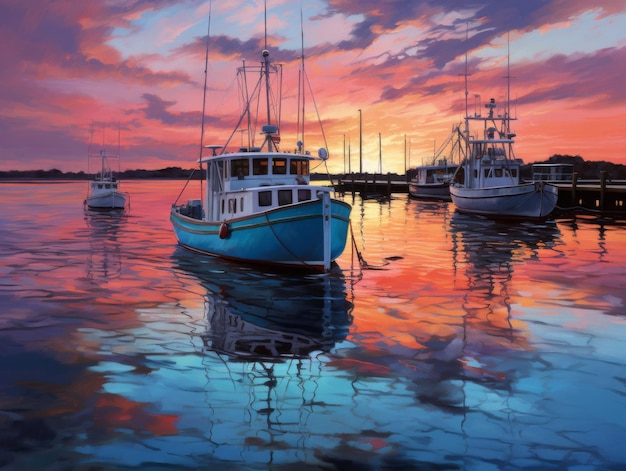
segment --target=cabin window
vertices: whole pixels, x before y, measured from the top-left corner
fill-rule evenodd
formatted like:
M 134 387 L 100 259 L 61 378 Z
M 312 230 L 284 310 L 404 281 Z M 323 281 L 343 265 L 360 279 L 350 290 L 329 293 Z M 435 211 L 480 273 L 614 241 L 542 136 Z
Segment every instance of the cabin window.
M 231 177 L 243 179 L 244 177 L 249 175 L 249 159 L 235 159 L 231 161 Z
M 511 171 L 511 175 L 513 178 L 517 178 L 517 169 L 514 168 L 514 169 L 509 170 Z
M 299 202 L 303 201 L 307 201 L 311 199 L 311 190 L 304 190 L 300 189 L 299 191 L 298 189 L 298 200 Z
M 226 200 L 222 199 L 221 204 L 221 213 L 223 214 L 225 211 L 225 201 Z
M 274 158 L 272 162 L 272 173 L 275 175 L 285 175 L 287 172 L 287 159 L 283 158 Z
M 237 211 L 237 202 L 236 198 L 232 198 L 234 199 L 229 199 L 228 204 L 229 202 L 229 213 L 236 213 Z
M 106 185 L 105 183 L 105 189 L 110 189 L 111 187 L 111 185 L 107 183 Z
M 240 199 L 240 211 L 243 211 L 244 209 L 244 199 L 242 196 Z
M 97 187 L 98 189 L 102 189 L 102 187 L 103 189 L 102 184 L 98 184 Z
M 267 175 L 268 173 L 268 159 L 266 158 L 254 158 L 253 161 L 253 175 Z
M 283 205 L 285 205 L 292 204 L 293 200 L 293 195 L 292 190 L 279 190 L 278 193 L 278 204 L 282 206 Z
M 258 194 L 258 202 L 259 206 L 271 206 L 272 204 L 272 192 L 270 191 L 260 191 Z
M 308 176 L 309 174 L 309 161 L 302 159 L 292 159 L 290 162 L 290 174 Z
M 501 168 L 497 168 L 496 170 L 495 168 L 495 177 L 502 177 L 503 175 L 502 169 Z

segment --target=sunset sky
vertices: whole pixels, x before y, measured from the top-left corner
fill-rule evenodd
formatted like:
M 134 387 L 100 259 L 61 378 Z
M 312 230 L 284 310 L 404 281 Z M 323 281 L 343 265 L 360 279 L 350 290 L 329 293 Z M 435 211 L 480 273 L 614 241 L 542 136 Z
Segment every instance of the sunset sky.
M 465 112 L 465 70 L 472 111 L 476 93 L 484 103 L 492 97 L 504 104 L 507 91 L 507 49 L 510 67 L 512 108 L 519 119 L 515 123 L 517 156 L 528 162 L 544 160 L 554 154 L 580 155 L 587 160 L 605 160 L 626 164 L 626 3 L 622 0 L 434 0 L 418 1 L 396 0 L 267 0 L 268 49 L 274 61 L 283 64 L 282 144 L 286 150 L 295 148 L 296 137 L 290 135 L 288 121 L 295 120 L 298 71 L 304 38 L 305 69 L 314 95 L 306 101 L 306 129 L 317 127 L 315 107 L 319 110 L 330 154 L 329 169 L 335 173 L 347 170 L 346 154 L 350 151 L 352 171 L 359 171 L 359 108 L 362 114 L 363 171 L 378 172 L 382 153 L 382 171 L 404 173 L 405 165 L 425 164 Z M 158 169 L 170 166 L 193 168 L 199 154 L 205 54 L 208 34 L 209 58 L 204 144 L 224 144 L 236 124 L 241 105 L 236 98 L 235 71 L 243 63 L 258 64 L 264 44 L 264 0 L 232 1 L 184 0 L 0 0 L 0 55 L 2 59 L 0 97 L 0 170 L 57 169 L 64 171 L 87 170 L 87 148 L 95 127 L 94 140 L 116 149 L 120 127 L 121 169 Z M 306 142 L 314 149 L 325 145 L 310 138 Z

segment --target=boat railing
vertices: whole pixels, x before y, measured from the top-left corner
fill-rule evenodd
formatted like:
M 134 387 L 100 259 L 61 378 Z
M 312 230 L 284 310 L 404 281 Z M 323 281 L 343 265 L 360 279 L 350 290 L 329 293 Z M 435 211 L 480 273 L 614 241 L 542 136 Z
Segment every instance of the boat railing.
M 572 182 L 574 173 L 572 164 L 534 164 L 532 167 L 532 181 L 557 182 Z

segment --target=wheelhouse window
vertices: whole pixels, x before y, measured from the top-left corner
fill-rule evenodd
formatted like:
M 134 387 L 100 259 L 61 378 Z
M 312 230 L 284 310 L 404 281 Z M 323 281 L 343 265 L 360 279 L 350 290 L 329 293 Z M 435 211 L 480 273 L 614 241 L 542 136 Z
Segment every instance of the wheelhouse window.
M 306 189 L 308 190 L 299 189 L 298 192 L 298 200 L 299 202 L 303 201 L 307 201 L 311 199 L 311 190 Z
M 275 175 L 285 175 L 287 172 L 287 159 L 285 158 L 274 158 L 272 161 L 272 173 Z
M 292 190 L 279 190 L 278 193 L 278 204 L 282 206 L 282 205 L 286 205 L 294 203 L 293 202 L 293 195 Z
M 253 175 L 267 175 L 269 166 L 267 158 L 254 158 L 253 161 Z
M 272 192 L 270 191 L 260 191 L 258 194 L 258 202 L 259 206 L 271 206 L 272 204 Z
M 249 175 L 250 168 L 249 159 L 236 159 L 231 161 L 231 176 L 235 178 L 242 178 Z
M 290 160 L 290 174 L 294 175 L 298 175 L 309 176 L 309 161 L 304 159 L 294 159 L 296 158 Z

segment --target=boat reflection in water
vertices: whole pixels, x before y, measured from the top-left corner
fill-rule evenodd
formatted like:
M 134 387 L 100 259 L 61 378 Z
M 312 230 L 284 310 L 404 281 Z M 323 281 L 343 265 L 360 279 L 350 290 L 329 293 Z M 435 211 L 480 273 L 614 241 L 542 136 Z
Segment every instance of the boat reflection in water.
M 561 234 L 555 222 L 550 221 L 513 225 L 486 219 L 455 213 L 451 220 L 450 227 L 453 240 L 453 257 L 456 273 L 461 275 L 462 279 L 457 279 L 458 285 L 465 287 L 461 306 L 463 311 L 463 337 L 461 363 L 465 379 L 490 382 L 496 388 L 508 388 L 512 380 L 509 361 L 513 361 L 517 353 L 532 350 L 527 337 L 527 329 L 523 320 L 516 317 L 511 300 L 519 297 L 516 286 L 526 286 L 524 280 L 514 278 L 515 266 L 531 260 L 539 261 L 543 250 L 553 250 Z
M 347 337 L 352 321 L 352 303 L 346 299 L 346 279 L 337 267 L 329 273 L 319 274 L 260 272 L 245 266 L 209 257 L 199 257 L 180 248 L 176 252 L 174 261 L 176 269 L 197 279 L 206 291 L 204 307 L 207 322 L 205 333 L 199 333 L 204 349 L 203 360 L 207 373 L 207 383 L 203 385 L 206 405 L 197 413 L 206 417 L 204 454 L 210 447 L 211 460 L 230 459 L 235 449 L 242 457 L 246 450 L 255 450 L 255 459 L 268 463 L 282 459 L 292 460 L 294 455 L 302 459 L 309 447 L 314 448 L 325 440 L 327 429 L 318 430 L 314 405 L 322 402 L 320 389 L 323 382 L 325 355 Z M 305 426 L 308 431 L 308 440 L 304 440 L 300 431 Z
M 127 215 L 122 211 L 85 211 L 85 222 L 89 230 L 88 236 L 89 248 L 86 252 L 87 256 L 86 267 L 86 277 L 98 286 L 102 286 L 111 281 L 120 277 L 122 269 L 122 237 L 127 221 Z
M 305 358 L 317 351 L 328 353 L 337 342 L 345 339 L 352 321 L 352 303 L 347 300 L 345 278 L 338 266 L 328 274 L 312 274 L 281 272 L 262 272 L 232 263 L 210 257 L 200 257 L 178 249 L 176 255 L 177 267 L 194 275 L 206 290 L 205 308 L 208 325 L 207 331 L 203 338 L 207 348 L 236 360 L 281 362 L 289 358 Z

